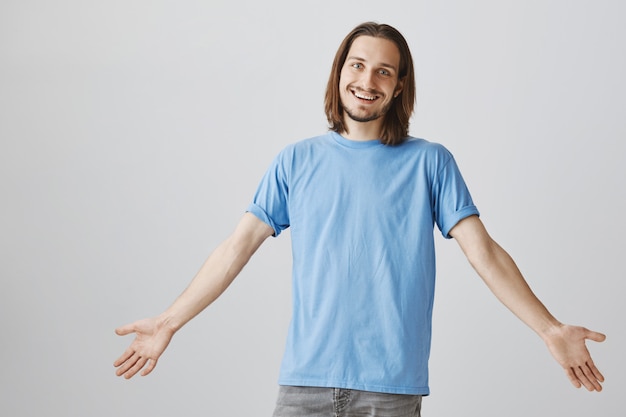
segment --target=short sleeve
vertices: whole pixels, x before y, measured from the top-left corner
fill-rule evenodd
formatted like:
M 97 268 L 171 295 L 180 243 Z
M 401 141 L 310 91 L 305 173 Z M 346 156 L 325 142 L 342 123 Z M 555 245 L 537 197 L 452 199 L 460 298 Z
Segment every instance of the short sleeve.
M 252 201 L 246 211 L 251 213 L 274 229 L 274 236 L 277 236 L 290 225 L 289 219 L 288 198 L 289 188 L 287 182 L 285 164 L 285 153 L 283 150 L 274 160 L 264 175 L 256 191 Z
M 452 155 L 447 150 L 442 165 L 438 171 L 433 186 L 434 210 L 435 221 L 443 236 L 448 239 L 452 237 L 449 234 L 450 230 L 461 220 L 472 215 L 479 215 L 478 210 L 474 204 L 469 191 L 457 165 Z

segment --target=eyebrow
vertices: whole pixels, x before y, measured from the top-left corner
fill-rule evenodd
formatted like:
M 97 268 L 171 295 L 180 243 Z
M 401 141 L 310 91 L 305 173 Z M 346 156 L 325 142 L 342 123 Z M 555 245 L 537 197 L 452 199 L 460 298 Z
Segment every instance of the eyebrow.
M 368 61 L 363 58 L 355 56 L 348 56 L 346 59 L 346 61 L 350 60 L 354 60 L 366 62 Z M 386 63 L 380 63 L 379 65 L 383 67 L 389 68 L 395 70 L 393 71 L 398 71 L 395 65 L 390 64 Z

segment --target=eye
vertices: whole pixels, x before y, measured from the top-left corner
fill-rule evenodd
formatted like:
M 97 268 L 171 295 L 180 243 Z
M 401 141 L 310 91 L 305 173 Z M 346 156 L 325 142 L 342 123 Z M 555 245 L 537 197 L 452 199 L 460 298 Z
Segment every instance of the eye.
M 360 63 L 353 63 L 352 66 L 353 68 L 358 69 L 362 69 L 363 67 L 364 66 Z
M 380 69 L 379 72 L 380 75 L 386 76 L 390 76 L 391 74 L 388 70 L 384 69 Z

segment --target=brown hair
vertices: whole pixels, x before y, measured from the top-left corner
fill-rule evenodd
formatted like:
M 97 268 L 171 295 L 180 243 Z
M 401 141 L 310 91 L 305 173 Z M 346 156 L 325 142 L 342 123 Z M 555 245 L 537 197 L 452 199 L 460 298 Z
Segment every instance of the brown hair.
M 391 26 L 372 22 L 365 22 L 354 28 L 345 38 L 336 52 L 326 90 L 325 97 L 325 111 L 329 124 L 329 129 L 339 133 L 346 130 L 343 119 L 343 110 L 340 99 L 339 88 L 340 74 L 348 53 L 355 39 L 360 36 L 369 36 L 387 39 L 393 42 L 397 46 L 400 53 L 398 80 L 404 79 L 403 87 L 399 95 L 392 103 L 384 118 L 381 136 L 381 142 L 386 145 L 397 145 L 405 141 L 408 135 L 409 125 L 409 120 L 413 112 L 415 101 L 415 78 L 413 62 L 407 42 L 400 32 Z

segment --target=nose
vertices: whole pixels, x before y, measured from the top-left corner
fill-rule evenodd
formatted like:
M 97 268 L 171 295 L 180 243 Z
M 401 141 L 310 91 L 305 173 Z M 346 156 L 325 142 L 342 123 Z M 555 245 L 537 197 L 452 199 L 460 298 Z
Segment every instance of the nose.
M 374 85 L 375 85 L 374 79 L 375 73 L 372 71 L 365 71 L 362 73 L 361 82 L 361 87 L 367 90 L 369 90 L 374 89 Z

